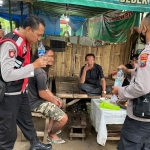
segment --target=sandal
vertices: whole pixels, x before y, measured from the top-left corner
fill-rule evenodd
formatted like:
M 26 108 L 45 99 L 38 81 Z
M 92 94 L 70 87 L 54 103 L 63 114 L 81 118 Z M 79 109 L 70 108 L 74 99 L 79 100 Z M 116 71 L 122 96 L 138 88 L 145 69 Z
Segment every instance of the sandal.
M 60 130 L 55 133 L 58 135 L 63 131 Z
M 51 140 L 51 139 L 47 137 L 47 141 L 50 143 L 60 144 L 64 144 L 66 142 L 60 138 L 59 139 L 55 139 Z

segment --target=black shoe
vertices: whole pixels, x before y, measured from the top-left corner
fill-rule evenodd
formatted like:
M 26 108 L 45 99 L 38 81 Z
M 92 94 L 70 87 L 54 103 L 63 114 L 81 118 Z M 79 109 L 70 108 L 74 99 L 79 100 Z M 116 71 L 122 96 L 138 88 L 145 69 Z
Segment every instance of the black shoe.
M 52 150 L 52 145 L 50 144 L 45 144 L 40 142 L 37 138 L 38 137 L 35 138 L 30 142 L 31 146 L 30 145 L 30 150 Z
M 43 143 L 39 142 L 34 145 L 31 145 L 30 148 L 30 150 L 52 150 L 52 145 L 50 144 L 45 144 Z

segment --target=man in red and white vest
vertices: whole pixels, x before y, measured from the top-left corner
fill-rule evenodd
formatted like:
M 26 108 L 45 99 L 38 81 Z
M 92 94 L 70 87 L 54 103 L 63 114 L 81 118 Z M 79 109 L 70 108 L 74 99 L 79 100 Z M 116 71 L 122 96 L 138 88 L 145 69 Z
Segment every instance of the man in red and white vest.
M 30 44 L 35 43 L 40 40 L 44 32 L 45 25 L 44 21 L 40 18 L 32 16 L 26 19 L 23 24 L 23 28 L 17 30 L 17 29 L 9 33 L 3 37 L 0 41 L 0 64 L 1 68 L 0 75 L 0 80 L 4 81 L 6 85 L 5 95 L 0 103 L 0 150 L 12 150 L 17 137 L 17 131 L 16 124 L 18 125 L 27 140 L 30 141 L 30 150 L 51 150 L 51 144 L 44 144 L 39 141 L 37 137 L 36 132 L 33 125 L 31 113 L 29 103 L 28 97 L 26 93 L 26 89 L 28 82 L 28 77 L 34 77 L 34 69 L 44 67 L 46 67 L 46 63 L 43 58 L 39 58 L 35 60 L 31 65 L 30 62 Z

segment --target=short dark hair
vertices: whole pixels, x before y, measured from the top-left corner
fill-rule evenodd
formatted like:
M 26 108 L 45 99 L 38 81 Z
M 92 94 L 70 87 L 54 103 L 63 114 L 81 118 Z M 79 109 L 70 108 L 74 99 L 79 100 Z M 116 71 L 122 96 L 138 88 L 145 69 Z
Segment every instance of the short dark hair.
M 23 27 L 24 29 L 29 26 L 30 26 L 32 30 L 34 30 L 38 29 L 40 22 L 45 28 L 45 23 L 43 19 L 39 17 L 34 16 L 30 16 L 26 18 L 26 19 L 23 23 Z
M 129 60 L 133 60 L 135 58 L 137 60 L 138 60 L 139 54 L 135 54 L 129 58 L 131 59 Z
M 86 54 L 85 59 L 86 60 L 88 56 L 93 56 L 94 60 L 95 59 L 95 55 L 92 53 L 88 53 L 90 54 Z
M 38 50 L 37 48 L 34 54 L 31 59 L 31 62 L 33 62 L 40 57 L 38 55 Z M 43 46 L 45 47 L 45 50 L 46 52 L 50 50 L 53 51 L 51 48 L 52 47 L 47 46 Z
M 150 25 L 150 12 L 145 16 L 144 20 L 146 20 L 146 23 L 149 27 Z

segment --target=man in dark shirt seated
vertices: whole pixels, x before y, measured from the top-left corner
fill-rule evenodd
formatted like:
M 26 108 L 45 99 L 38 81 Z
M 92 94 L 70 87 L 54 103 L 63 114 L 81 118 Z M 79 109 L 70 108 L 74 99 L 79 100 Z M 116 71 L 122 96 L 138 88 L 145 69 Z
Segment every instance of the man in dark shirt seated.
M 130 63 L 125 65 L 128 69 L 133 69 L 137 66 L 135 66 L 138 62 L 138 58 L 139 54 L 133 54 L 135 55 L 131 56 L 130 60 L 131 62 Z M 131 79 L 131 75 L 130 75 L 126 73 L 125 76 L 125 78 L 122 86 L 126 86 L 130 84 Z
M 82 91 L 87 93 L 87 94 L 92 96 L 97 95 L 102 95 L 100 96 L 105 97 L 106 95 L 106 83 L 103 73 L 102 67 L 99 65 L 95 63 L 95 58 L 94 54 L 90 53 L 91 54 L 87 54 L 85 57 L 86 64 L 81 68 L 80 76 L 80 80 L 79 89 Z
M 48 77 L 48 73 L 49 69 L 53 63 L 54 59 L 54 53 L 49 46 L 45 46 L 46 53 L 44 58 L 47 63 L 47 67 L 45 68 L 39 68 L 34 70 L 34 77 L 29 78 L 28 93 L 30 107 L 32 112 L 39 112 L 46 116 L 50 118 L 50 120 L 48 130 L 48 134 L 47 138 L 48 142 L 53 143 L 62 144 L 66 142 L 58 136 L 57 134 L 60 133 L 62 128 L 66 123 L 68 119 L 67 114 L 61 110 L 62 104 L 62 100 L 54 96 L 52 92 L 48 89 L 47 85 Z M 33 59 L 32 61 L 36 60 L 38 57 L 38 51 L 37 49 L 34 55 L 33 54 Z

